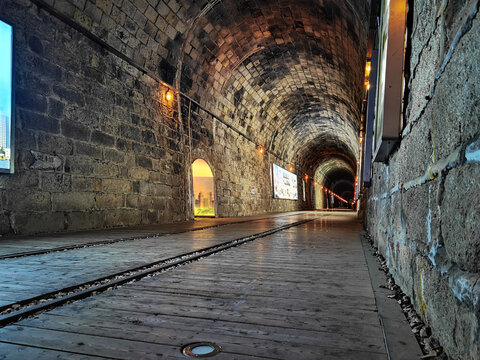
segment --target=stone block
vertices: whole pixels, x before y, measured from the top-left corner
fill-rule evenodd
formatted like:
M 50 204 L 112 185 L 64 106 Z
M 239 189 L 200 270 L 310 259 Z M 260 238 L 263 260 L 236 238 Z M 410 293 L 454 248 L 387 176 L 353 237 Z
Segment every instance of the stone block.
M 397 168 L 399 173 L 399 183 L 405 184 L 407 182 L 423 176 L 433 162 L 433 148 L 431 130 L 431 125 L 429 112 L 426 112 L 424 116 L 419 120 L 415 126 L 415 130 L 402 139 L 398 153 L 398 164 Z M 415 153 L 415 156 L 410 155 Z
M 106 14 L 110 14 L 112 7 L 112 1 L 106 0 L 96 0 L 96 5 Z
M 29 129 L 45 131 L 54 134 L 59 132 L 59 122 L 57 119 L 23 110 L 19 110 L 18 113 L 17 120 L 22 127 Z
M 150 209 L 148 210 L 144 210 L 142 213 L 142 224 L 155 224 L 157 223 L 158 213 L 156 210 L 152 210 Z
M 38 188 L 40 181 L 39 177 L 40 171 L 24 170 L 16 170 L 14 174 L 10 174 L 7 176 L 0 176 L 0 189 L 17 189 L 34 188 Z
M 408 190 L 404 191 L 401 204 L 405 220 L 406 234 L 408 240 L 425 245 L 428 240 L 427 227 L 428 229 L 428 217 L 429 207 L 428 203 L 429 195 L 429 188 L 428 184 L 422 184 L 424 185 L 417 186 Z
M 92 145 L 92 144 L 80 141 L 76 141 L 75 144 L 75 151 L 77 155 L 82 155 L 90 157 L 88 158 L 98 159 L 102 159 L 103 157 L 103 153 L 102 148 L 97 145 Z
M 71 140 L 66 138 L 62 136 L 56 136 L 48 134 L 42 133 L 38 133 L 38 147 L 39 151 L 47 154 L 58 155 L 56 154 L 71 155 L 73 152 L 73 145 Z
M 52 193 L 52 205 L 53 211 L 84 211 L 91 210 L 95 208 L 95 194 L 86 192 L 68 192 L 66 193 Z
M 67 192 L 72 190 L 72 184 L 71 175 L 55 172 L 41 172 L 41 190 L 48 192 Z
M 104 152 L 104 156 L 103 156 L 105 161 L 113 162 L 117 164 L 121 164 L 125 163 L 125 156 L 123 152 L 118 151 L 114 149 L 105 149 Z
M 150 171 L 144 168 L 138 167 L 133 167 L 135 168 L 131 168 L 128 170 L 129 178 L 133 180 L 143 180 L 148 181 L 150 178 Z
M 94 173 L 94 168 L 91 159 L 81 156 L 70 156 L 66 158 L 65 168 L 65 172 L 68 172 L 72 174 L 77 174 L 87 176 Z
M 474 337 L 472 335 L 478 327 L 478 320 L 474 315 L 472 309 L 464 305 L 460 304 L 453 294 L 448 281 L 448 277 L 442 276 L 427 262 L 420 260 L 418 266 L 416 273 L 419 277 L 416 282 L 417 292 L 422 294 L 423 304 L 418 304 L 420 313 L 424 313 L 426 322 L 432 329 L 432 331 L 439 340 L 450 358 L 455 359 L 475 359 L 478 350 L 476 346 Z M 420 275 L 422 279 L 420 282 Z
M 92 132 L 91 140 L 92 142 L 106 147 L 110 147 L 114 145 L 115 143 L 115 137 L 113 136 L 97 130 L 96 130 Z
M 88 140 L 90 135 L 90 131 L 88 127 L 84 126 L 81 125 L 74 122 L 66 121 L 62 121 L 61 126 L 61 131 L 64 136 L 68 137 L 73 139 L 86 141 Z
M 476 260 L 480 259 L 480 239 L 478 235 L 480 232 L 480 200 L 477 195 L 480 193 L 480 184 L 477 180 L 480 175 L 480 166 L 477 164 L 468 164 L 463 166 L 455 168 L 449 172 L 445 179 L 443 195 L 443 199 L 441 203 L 442 210 L 441 221 L 441 229 L 446 251 L 450 259 L 456 263 L 463 269 L 469 271 L 476 272 L 480 271 L 480 263 Z
M 68 212 L 66 215 L 66 222 L 67 230 L 71 231 L 92 229 L 96 229 L 104 227 L 104 211 L 81 211 L 79 212 L 75 211 L 73 212 Z
M 118 166 L 115 164 L 109 164 L 101 162 L 95 162 L 91 165 L 93 165 L 93 174 L 98 177 L 107 177 L 109 178 L 118 176 L 119 172 Z
M 0 211 L 0 233 L 2 234 L 6 234 L 12 232 L 10 221 L 10 216 L 9 212 L 4 211 Z
M 125 203 L 125 196 L 122 194 L 107 194 L 101 193 L 103 194 L 96 194 L 95 199 L 96 197 L 96 207 L 101 210 L 106 209 L 111 209 L 120 208 L 124 207 Z
M 16 105 L 25 109 L 31 111 L 42 113 L 46 112 L 47 108 L 47 101 L 45 97 L 32 93 L 31 89 L 28 90 L 20 88 L 15 89 L 15 97 Z
M 57 10 L 63 14 L 69 16 L 73 16 L 76 9 L 75 5 L 70 1 L 64 0 L 55 0 L 55 1 L 54 5 L 56 10 Z
M 97 192 L 101 191 L 101 186 L 102 180 L 98 178 L 93 177 L 73 176 L 72 177 L 72 191 L 77 192 Z
M 121 194 L 130 193 L 132 190 L 132 184 L 129 180 L 119 179 L 103 179 L 102 182 L 102 191 L 106 193 L 114 193 Z
M 127 195 L 126 200 L 126 207 L 132 208 L 139 209 L 147 210 L 152 208 L 152 201 L 150 196 L 145 196 L 134 194 L 136 195 Z
M 457 47 L 454 55 L 438 83 L 432 103 L 436 134 L 436 138 L 439 158 L 447 157 L 452 151 L 476 136 L 480 127 L 480 100 L 478 96 L 480 89 L 480 66 L 476 60 L 480 55 L 480 40 L 478 36 L 480 29 L 480 21 L 477 14 L 470 30 L 466 33 Z M 459 17 L 458 20 L 465 21 Z
M 152 170 L 152 160 L 149 158 L 145 156 L 141 155 L 137 155 L 136 158 L 136 165 L 143 168 Z
M 134 209 L 117 209 L 105 211 L 105 226 L 109 227 L 130 226 L 142 223 L 141 222 L 142 214 L 141 210 Z
M 65 228 L 65 217 L 63 212 L 19 212 L 12 213 L 11 218 L 11 226 L 14 233 L 20 235 L 35 234 L 42 233 L 63 231 Z
M 80 91 L 66 88 L 62 86 L 58 85 L 54 85 L 53 88 L 54 93 L 56 94 L 62 99 L 70 103 L 76 104 L 80 106 L 84 106 L 85 102 L 83 95 Z
M 120 135 L 121 137 L 138 142 L 142 141 L 141 140 L 140 132 L 138 128 L 132 126 L 126 125 L 121 125 L 119 129 Z
M 95 25 L 100 23 L 102 14 L 102 10 L 92 2 L 88 1 L 83 12 L 83 13 L 87 18 L 91 19 L 93 24 L 94 23 L 96 24 Z M 92 23 L 92 25 L 92 29 L 94 28 Z
M 25 211 L 26 208 L 30 211 L 47 211 L 51 210 L 50 193 L 34 189 L 30 189 L 26 191 L 23 188 L 18 190 L 10 190 L 5 193 L 5 198 L 4 207 L 6 210 L 19 211 Z

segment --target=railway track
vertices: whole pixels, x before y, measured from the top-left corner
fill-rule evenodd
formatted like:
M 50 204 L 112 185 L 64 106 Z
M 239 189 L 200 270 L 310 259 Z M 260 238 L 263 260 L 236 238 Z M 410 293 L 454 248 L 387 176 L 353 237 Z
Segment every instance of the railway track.
M 269 230 L 237 238 L 197 250 L 184 253 L 133 267 L 70 286 L 17 301 L 0 307 L 0 328 L 18 321 L 66 304 L 107 291 L 114 289 L 124 284 L 132 282 L 167 271 L 211 255 L 272 234 L 316 220 L 318 216 L 275 227 Z M 12 259 L 12 257 L 23 257 L 39 255 L 62 251 L 66 251 L 99 245 L 107 245 L 122 241 L 137 240 L 147 237 L 132 237 L 123 239 L 110 240 L 101 244 L 97 243 L 49 249 L 41 251 L 26 252 L 15 256 L 0 258 L 0 260 Z M 229 225 L 262 220 L 256 219 L 225 224 Z M 187 232 L 221 226 L 215 225 L 186 231 Z M 158 236 L 165 236 L 165 233 Z
M 253 219 L 230 222 L 204 226 L 186 230 L 162 233 L 152 233 L 147 235 L 139 236 L 122 237 L 114 239 L 103 240 L 83 243 L 79 244 L 63 246 L 45 249 L 12 253 L 10 254 L 0 254 L 0 260 L 31 256 L 40 255 L 56 252 L 60 252 L 97 246 L 114 244 L 117 243 L 137 240 L 162 237 L 166 236 L 205 230 L 230 225 L 259 221 L 267 219 L 271 219 L 271 217 L 262 217 Z M 278 216 L 275 218 L 284 218 L 296 215 L 289 214 L 291 215 Z

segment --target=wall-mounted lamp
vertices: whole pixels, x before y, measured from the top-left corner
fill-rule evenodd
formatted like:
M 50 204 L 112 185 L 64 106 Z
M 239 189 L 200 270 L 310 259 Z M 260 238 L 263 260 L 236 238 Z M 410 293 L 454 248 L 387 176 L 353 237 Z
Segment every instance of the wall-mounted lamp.
M 171 89 L 167 89 L 166 93 L 165 94 L 165 99 L 167 102 L 171 102 L 173 99 L 173 93 L 169 90 Z
M 265 150 L 261 145 L 258 145 L 257 148 L 259 153 L 262 154 L 266 151 Z
M 371 69 L 371 62 L 369 61 L 366 62 L 365 71 L 365 77 L 368 77 L 370 75 Z
M 308 179 L 308 175 L 306 173 L 305 175 L 305 181 L 309 180 Z
M 293 168 L 294 169 L 292 165 L 289 166 L 289 171 L 292 172 L 293 172 Z

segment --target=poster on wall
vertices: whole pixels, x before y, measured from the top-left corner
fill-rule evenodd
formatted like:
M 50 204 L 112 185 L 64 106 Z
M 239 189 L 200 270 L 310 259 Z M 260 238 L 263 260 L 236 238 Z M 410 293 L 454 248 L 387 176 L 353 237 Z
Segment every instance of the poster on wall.
M 13 59 L 13 27 L 0 20 L 0 103 L 0 172 L 13 172 L 12 153 L 12 143 L 13 113 L 13 73 L 12 69 Z
M 297 200 L 298 198 L 297 176 L 285 169 L 273 163 L 273 182 L 274 198 L 279 199 Z

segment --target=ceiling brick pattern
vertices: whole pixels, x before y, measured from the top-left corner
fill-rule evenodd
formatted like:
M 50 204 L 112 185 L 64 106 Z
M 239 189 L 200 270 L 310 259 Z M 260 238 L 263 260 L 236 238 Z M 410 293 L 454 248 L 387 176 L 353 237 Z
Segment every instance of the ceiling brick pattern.
M 188 53 L 183 54 L 182 72 L 179 77 L 181 89 L 224 118 L 266 148 L 291 161 L 313 169 L 317 166 L 322 154 L 341 153 L 349 157 L 351 163 L 355 163 L 358 150 L 358 131 L 360 127 L 361 100 L 363 96 L 363 70 L 366 45 L 366 8 L 359 2 L 351 5 L 347 2 L 325 1 L 236 1 L 224 0 L 215 5 L 207 14 L 198 20 L 187 41 L 190 45 Z

